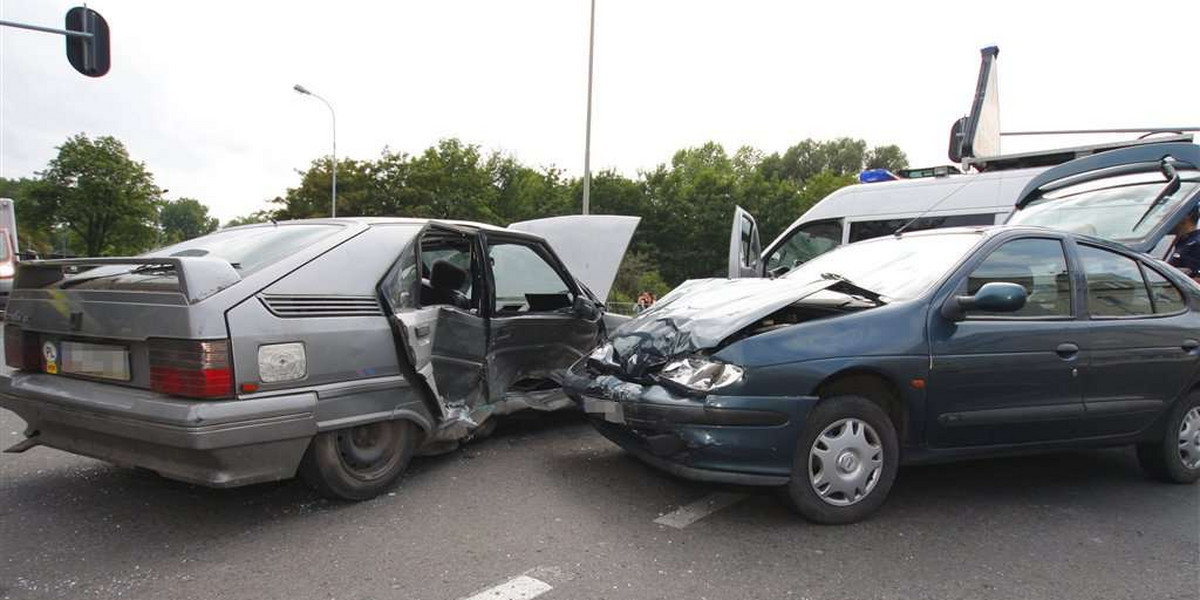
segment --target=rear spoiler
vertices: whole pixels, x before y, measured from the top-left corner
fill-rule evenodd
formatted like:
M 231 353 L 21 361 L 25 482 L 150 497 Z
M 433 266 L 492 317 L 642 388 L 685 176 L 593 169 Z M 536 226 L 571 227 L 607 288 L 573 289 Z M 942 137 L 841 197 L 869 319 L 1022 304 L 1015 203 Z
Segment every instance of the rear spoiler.
M 168 266 L 174 270 L 177 276 L 180 293 L 184 295 L 189 304 L 194 304 L 240 281 L 241 277 L 231 263 L 223 259 L 205 256 L 181 257 L 129 257 L 81 258 L 23 261 L 19 264 L 14 282 L 14 290 L 25 289 L 38 289 L 63 280 L 66 276 L 66 269 L 73 267 L 94 267 L 120 265 L 155 265 Z

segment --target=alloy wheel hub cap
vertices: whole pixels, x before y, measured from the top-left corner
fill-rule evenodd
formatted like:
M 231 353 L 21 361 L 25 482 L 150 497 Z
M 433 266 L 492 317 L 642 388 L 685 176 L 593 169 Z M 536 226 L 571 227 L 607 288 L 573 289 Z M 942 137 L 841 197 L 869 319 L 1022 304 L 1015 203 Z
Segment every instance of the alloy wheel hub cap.
M 881 477 L 884 464 L 882 441 L 874 429 L 865 421 L 855 418 L 845 418 L 832 423 L 819 434 L 811 446 L 808 458 L 808 472 L 812 489 L 822 501 L 834 506 L 847 506 L 857 503 L 871 493 Z

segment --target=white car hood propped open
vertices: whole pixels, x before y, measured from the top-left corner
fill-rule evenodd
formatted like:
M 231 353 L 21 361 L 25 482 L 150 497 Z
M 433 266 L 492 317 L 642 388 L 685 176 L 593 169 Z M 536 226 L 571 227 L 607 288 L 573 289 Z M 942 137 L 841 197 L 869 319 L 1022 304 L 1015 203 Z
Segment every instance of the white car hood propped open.
M 574 277 L 584 284 L 602 301 L 606 301 L 633 234 L 641 217 L 609 215 L 569 215 L 514 223 L 507 228 L 541 236 L 546 240 Z

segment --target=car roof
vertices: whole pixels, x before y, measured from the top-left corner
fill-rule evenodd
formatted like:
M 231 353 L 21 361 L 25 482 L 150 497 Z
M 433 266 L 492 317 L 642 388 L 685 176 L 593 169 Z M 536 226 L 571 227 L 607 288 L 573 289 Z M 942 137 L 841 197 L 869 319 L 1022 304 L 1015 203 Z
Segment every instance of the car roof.
M 541 236 L 535 234 L 486 223 L 461 220 L 399 217 L 339 217 L 329 218 L 297 219 L 277 222 L 276 225 L 315 224 L 334 224 L 341 225 L 354 224 L 370 226 L 387 225 L 417 225 L 422 226 L 434 223 L 440 223 L 468 229 L 501 232 L 508 235 L 536 240 L 544 240 Z M 272 224 L 270 223 L 257 223 L 228 228 L 233 229 L 244 227 L 257 227 Z
M 976 233 L 985 238 L 990 238 L 1000 236 L 1018 236 L 1022 234 L 1039 235 L 1049 235 L 1053 237 L 1068 238 L 1091 245 L 1099 246 L 1131 255 L 1141 254 L 1118 242 L 1080 233 L 1062 230 L 1049 227 L 1025 225 L 992 225 L 990 226 L 974 226 L 939 228 L 907 232 L 901 234 L 901 238 L 937 236 L 970 233 Z M 871 240 L 862 240 L 866 242 Z

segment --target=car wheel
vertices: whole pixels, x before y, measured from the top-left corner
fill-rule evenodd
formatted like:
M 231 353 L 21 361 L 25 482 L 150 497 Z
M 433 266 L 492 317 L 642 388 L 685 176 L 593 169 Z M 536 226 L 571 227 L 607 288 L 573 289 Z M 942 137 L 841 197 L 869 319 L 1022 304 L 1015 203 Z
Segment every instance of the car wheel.
M 854 396 L 841 396 L 822 401 L 811 412 L 797 446 L 791 480 L 788 489 L 790 498 L 797 511 L 809 520 L 822 524 L 844 524 L 862 520 L 879 508 L 886 499 L 898 470 L 899 454 L 897 435 L 889 417 L 883 409 L 865 398 Z
M 1176 483 L 1193 483 L 1200 479 L 1200 393 L 1192 393 L 1181 401 L 1173 408 L 1167 421 L 1164 438 L 1157 442 L 1138 445 L 1137 450 L 1138 459 L 1143 469 L 1156 479 Z
M 324 496 L 348 500 L 364 500 L 372 498 L 391 487 L 407 467 L 414 453 L 420 432 L 413 422 L 401 420 L 379 422 L 321 433 L 314 437 L 302 461 L 300 472 L 303 479 Z

